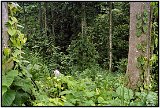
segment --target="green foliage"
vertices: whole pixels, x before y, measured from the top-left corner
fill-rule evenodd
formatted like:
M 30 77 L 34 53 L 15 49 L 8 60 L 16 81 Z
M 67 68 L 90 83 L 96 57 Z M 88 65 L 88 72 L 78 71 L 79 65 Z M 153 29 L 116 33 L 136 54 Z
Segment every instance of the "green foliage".
M 9 19 L 7 23 L 9 38 L 9 44 L 10 48 L 8 48 L 4 49 L 3 56 L 2 73 L 2 105 L 5 106 L 20 106 L 25 103 L 30 96 L 28 95 L 27 96 L 23 93 L 31 93 L 30 90 L 32 87 L 31 79 L 27 76 L 24 75 L 28 73 L 24 71 L 25 69 L 23 66 L 24 63 L 27 62 L 27 61 L 23 59 L 22 54 L 24 53 L 22 50 L 22 48 L 25 43 L 27 39 L 27 38 L 24 37 L 24 34 L 23 34 L 19 31 L 18 20 L 14 17 L 17 11 L 19 11 L 20 6 L 19 8 L 18 4 L 12 3 L 8 3 L 9 11 Z M 20 100 L 25 97 L 26 97 L 26 99 L 24 100 Z M 14 63 L 15 61 L 15 65 Z M 20 98 L 20 94 L 21 96 Z
M 127 87 L 119 86 L 116 90 L 116 92 L 118 96 L 121 100 L 121 104 L 123 105 L 127 105 L 133 97 L 133 91 L 130 89 L 125 88 Z
M 2 101 L 2 105 L 5 106 L 11 106 L 15 98 L 16 93 L 14 93 L 16 92 L 12 90 L 8 90 L 3 96 Z
M 12 70 L 8 72 L 7 71 L 6 75 L 3 75 L 2 78 L 2 82 L 3 82 L 2 86 L 4 86 L 11 87 L 9 86 L 13 83 L 14 77 L 18 75 L 18 71 L 16 70 Z
M 159 31 L 158 27 L 159 29 L 158 24 L 158 2 L 151 2 L 151 7 L 153 11 L 152 15 L 153 15 L 152 19 L 152 23 L 151 38 L 151 49 L 152 53 L 150 61 L 150 65 L 152 66 L 151 74 L 152 78 L 152 90 L 154 90 L 158 91 L 158 85 L 157 87 L 158 83 L 157 85 L 158 81 L 158 75 L 159 77 L 158 72 L 159 72 L 158 65 L 158 31 Z
M 71 66 L 77 67 L 79 71 L 80 70 L 83 70 L 87 68 L 88 67 L 90 68 L 91 67 L 97 63 L 98 53 L 95 48 L 93 43 L 89 40 L 87 36 L 83 37 L 82 37 L 80 33 L 78 40 L 77 38 L 77 40 L 73 40 L 71 44 L 68 49 L 69 55 L 72 61 L 71 62 Z
M 45 80 L 36 82 L 40 89 L 40 92 L 33 91 L 36 97 L 36 100 L 32 102 L 34 106 L 107 106 L 105 105 L 114 106 L 130 106 L 128 105 L 139 106 L 141 105 L 146 106 L 153 106 L 157 105 L 157 93 L 153 92 L 149 93 L 145 92 L 135 92 L 123 86 L 123 82 L 121 82 L 123 79 L 123 75 L 116 75 L 107 73 L 102 76 L 100 73 L 96 75 L 96 79 L 94 80 L 88 77 L 84 78 L 79 77 L 78 79 L 73 78 L 75 77 L 70 76 L 66 76 L 62 75 L 62 76 L 58 78 L 56 77 L 45 77 Z
M 39 9 L 39 3 L 35 2 L 30 3 L 26 2 L 24 3 L 18 3 L 24 7 L 24 12 L 22 16 L 22 11 L 17 15 L 18 19 L 14 16 L 17 10 L 18 11 L 15 4 L 9 4 L 9 11 L 10 15 L 8 23 L 8 33 L 10 37 L 10 48 L 4 49 L 2 64 L 3 71 L 2 76 L 2 105 L 5 106 L 158 106 L 158 96 L 156 92 L 147 91 L 135 92 L 125 86 L 126 80 L 123 73 L 126 73 L 128 48 L 129 24 L 129 3 L 117 2 L 113 3 L 113 35 L 113 64 L 116 64 L 115 69 L 116 73 L 109 73 L 106 69 L 108 65 L 108 59 L 109 45 L 108 36 L 109 26 L 108 21 L 109 19 L 108 14 L 103 14 L 102 12 L 107 13 L 108 5 L 106 2 L 85 2 L 87 28 L 86 26 L 86 36 L 81 36 L 81 6 L 75 2 L 54 2 L 52 3 L 48 2 L 43 4 L 48 5 L 46 9 L 44 5 Z M 158 70 L 158 52 L 156 52 L 158 47 L 158 24 L 156 21 L 152 24 L 154 29 L 152 33 L 152 47 L 155 51 L 150 60 L 150 64 Z M 138 30 L 136 31 L 138 36 L 147 31 L 148 27 L 144 24 L 148 21 L 146 9 L 143 14 L 137 14 L 137 23 L 136 27 Z M 44 20 L 41 21 L 42 27 L 39 23 L 39 20 L 34 20 L 40 17 L 43 19 L 45 8 L 47 13 L 47 33 L 44 29 Z M 145 69 L 146 58 L 142 56 L 137 59 L 139 67 Z M 62 73 L 60 77 L 54 77 L 53 70 L 59 68 L 60 72 Z M 141 51 L 145 51 L 143 42 L 142 44 L 137 45 L 137 50 Z M 154 7 L 154 15 L 158 15 L 158 10 L 155 5 L 158 5 L 155 3 L 151 3 Z M 152 87 L 157 89 L 157 78 L 152 83 Z M 18 25 L 19 21 L 23 22 L 24 28 Z M 28 38 L 27 38 L 19 31 L 24 31 Z M 16 64 L 13 66 L 10 64 L 14 61 Z M 158 77 L 157 70 L 156 73 L 154 77 Z M 37 17 L 39 12 L 42 16 Z M 53 18 L 51 15 L 53 12 Z
M 138 105 L 139 106 L 145 106 L 143 105 L 149 106 L 153 106 L 158 105 L 157 101 L 155 101 L 158 97 L 156 93 L 154 92 L 148 92 L 150 93 L 142 92 L 135 92 L 135 96 L 136 98 L 134 102 L 133 101 L 129 104 L 132 106 Z
M 144 43 L 137 44 L 136 47 L 138 51 L 145 52 L 146 50 L 145 45 L 147 45 L 143 42 Z
M 114 67 L 117 67 L 118 71 L 118 72 L 122 72 L 122 73 L 126 72 L 128 61 L 128 59 L 124 58 L 126 59 L 120 59 L 120 61 L 115 64 L 118 64 Z
M 143 13 L 138 13 L 136 17 L 137 20 L 136 25 L 136 36 L 139 37 L 142 35 L 143 32 L 145 35 L 148 29 L 148 22 L 147 24 L 148 20 L 148 12 L 145 8 Z

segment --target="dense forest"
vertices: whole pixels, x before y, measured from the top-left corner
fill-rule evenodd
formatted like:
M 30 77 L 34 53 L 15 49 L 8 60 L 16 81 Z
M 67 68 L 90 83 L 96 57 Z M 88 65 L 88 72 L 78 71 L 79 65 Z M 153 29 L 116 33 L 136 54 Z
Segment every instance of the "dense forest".
M 54 1 L 44 2 L 24 2 L 1 2 L 1 6 L 2 24 L 1 28 L 2 34 L 2 70 L 1 74 L 2 82 L 1 86 L 2 90 L 1 94 L 2 98 L 1 106 L 159 106 L 158 99 L 159 87 L 158 89 L 159 81 L 159 71 L 158 66 L 159 56 L 158 36 L 159 32 L 159 12 L 158 10 L 159 2 L 111 2 L 83 1 L 64 1 L 58 2 Z

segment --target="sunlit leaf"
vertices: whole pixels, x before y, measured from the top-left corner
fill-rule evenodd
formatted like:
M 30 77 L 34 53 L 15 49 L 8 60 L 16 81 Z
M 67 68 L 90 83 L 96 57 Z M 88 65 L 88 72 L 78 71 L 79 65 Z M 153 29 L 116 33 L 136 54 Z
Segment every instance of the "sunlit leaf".
M 7 86 L 2 86 L 2 97 L 3 95 L 7 90 Z
M 99 95 L 98 99 L 98 103 L 103 103 L 105 100 L 101 97 Z
M 9 56 L 10 52 L 11 54 L 11 49 L 9 48 L 4 48 L 4 50 L 3 51 L 5 56 Z
M 158 45 L 158 38 L 155 38 L 155 47 L 159 46 Z
M 11 17 L 11 18 L 13 22 L 14 23 L 18 23 L 18 21 L 15 17 Z
M 8 28 L 8 32 L 10 36 L 12 36 L 16 34 L 16 29 Z

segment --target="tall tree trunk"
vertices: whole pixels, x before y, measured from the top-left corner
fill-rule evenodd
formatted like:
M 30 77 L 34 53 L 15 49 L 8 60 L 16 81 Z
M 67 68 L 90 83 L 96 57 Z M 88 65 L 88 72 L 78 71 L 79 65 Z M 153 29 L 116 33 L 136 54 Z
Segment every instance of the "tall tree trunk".
M 52 23 L 52 28 L 53 40 L 55 44 L 55 22 L 54 15 L 54 11 L 52 7 L 54 6 L 52 2 L 51 7 L 51 11 Z
M 41 2 L 39 2 L 39 20 L 40 28 L 40 32 L 42 32 L 43 25 L 42 20 L 42 13 Z
M 45 33 L 47 36 L 47 2 L 44 2 L 44 23 Z
M 150 71 L 148 61 L 145 68 L 147 68 L 147 71 L 146 70 L 142 72 L 142 70 L 139 66 L 138 68 L 138 58 L 142 56 L 148 59 L 147 61 L 149 60 L 150 56 L 148 52 L 150 52 L 150 21 L 148 20 L 147 19 L 146 24 L 148 28 L 147 32 L 142 32 L 138 37 L 137 34 L 137 25 L 138 21 L 137 16 L 142 15 L 143 17 L 140 18 L 140 20 L 143 20 L 144 16 L 143 15 L 144 15 L 144 11 L 147 10 L 147 14 L 148 14 L 147 18 L 150 19 L 149 17 L 150 15 L 150 3 L 148 2 L 131 2 L 130 5 L 130 29 L 129 46 L 128 63 L 126 75 L 127 75 L 129 82 L 128 81 L 128 86 L 133 89 L 136 89 L 138 85 L 143 85 L 144 87 L 145 81 L 148 85 L 149 81 L 149 73 L 148 71 Z M 144 46 L 145 51 L 142 51 L 137 48 L 138 45 L 142 45 L 143 48 Z M 143 24 L 144 23 L 140 24 L 143 28 Z M 141 79 L 141 74 L 144 77 L 142 78 Z M 141 30 L 140 28 L 139 30 Z
M 8 7 L 7 2 L 2 2 L 2 51 L 5 50 L 3 49 L 8 47 L 8 43 L 9 37 L 7 31 L 8 30 L 5 24 L 6 24 L 7 21 L 8 23 Z
M 83 38 L 86 34 L 86 16 L 85 7 L 85 3 L 86 2 L 82 3 L 82 17 L 81 17 L 82 19 L 81 22 L 82 20 L 81 24 L 82 36 Z
M 152 20 L 152 10 L 149 2 L 148 4 L 147 2 L 146 7 L 146 8 L 148 12 L 149 16 L 148 20 L 149 19 L 148 25 L 147 40 L 147 51 L 146 49 L 147 57 L 147 64 L 146 73 L 145 80 L 145 84 L 148 85 L 151 83 L 150 80 L 150 74 L 151 68 L 150 70 L 150 65 L 151 51 L 152 53 L 151 48 L 151 34 Z
M 112 2 L 110 2 L 109 5 L 109 42 L 110 46 L 109 49 L 110 47 L 109 52 L 109 71 L 112 72 Z

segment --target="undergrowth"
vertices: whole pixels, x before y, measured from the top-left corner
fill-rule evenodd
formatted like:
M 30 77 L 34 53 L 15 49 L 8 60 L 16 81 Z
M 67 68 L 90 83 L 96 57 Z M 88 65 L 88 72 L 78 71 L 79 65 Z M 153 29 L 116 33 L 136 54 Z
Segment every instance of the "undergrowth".
M 141 91 L 134 91 L 130 89 L 125 86 L 125 80 L 124 73 L 116 72 L 118 73 L 110 73 L 98 67 L 88 68 L 81 72 L 75 71 L 75 75 L 65 75 L 63 74 L 59 77 L 54 77 L 45 64 L 41 59 L 39 55 L 35 54 L 27 54 L 28 56 L 27 57 L 31 64 L 28 65 L 29 72 L 31 73 L 33 78 L 39 89 L 39 91 L 35 88 L 32 89 L 32 92 L 36 99 L 31 101 L 33 106 L 153 106 L 158 105 L 158 100 L 157 102 L 158 97 L 157 93 L 153 92 Z

